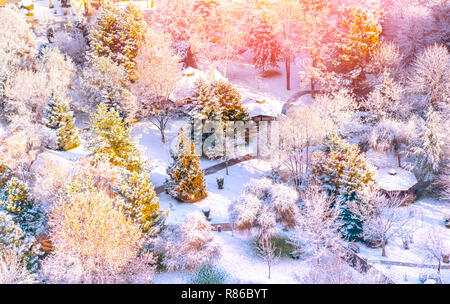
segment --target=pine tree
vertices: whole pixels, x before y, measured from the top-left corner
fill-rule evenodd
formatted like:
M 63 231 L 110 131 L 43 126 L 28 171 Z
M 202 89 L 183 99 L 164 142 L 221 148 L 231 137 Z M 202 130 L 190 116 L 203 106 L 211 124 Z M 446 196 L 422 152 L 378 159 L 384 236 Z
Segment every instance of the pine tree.
M 261 9 L 255 17 L 254 15 L 252 27 L 251 26 L 248 39 L 249 45 L 254 50 L 254 58 L 253 58 L 256 68 L 260 69 L 264 72 L 269 66 L 277 67 L 282 54 L 281 51 L 281 45 L 276 36 L 275 29 L 270 20 L 268 13 Z
M 375 169 L 367 161 L 364 154 L 360 152 L 357 145 L 351 145 L 339 137 L 335 132 L 325 138 L 325 152 L 319 152 L 314 155 L 314 160 L 313 173 L 319 182 L 331 197 L 336 197 L 336 200 L 340 207 L 340 220 L 342 224 L 340 231 L 345 238 L 352 240 L 359 236 L 362 232 L 362 221 L 348 209 L 346 202 L 351 201 L 355 201 L 362 202 L 361 197 L 361 193 L 365 188 L 374 184 Z
M 196 110 L 201 113 L 204 119 L 211 120 L 216 120 L 233 121 L 244 120 L 248 118 L 248 113 L 243 105 L 242 105 L 240 93 L 233 87 L 231 83 L 223 81 L 217 81 L 212 83 L 208 83 L 204 81 L 200 81 L 197 87 L 196 94 Z
M 116 8 L 108 2 L 102 8 L 101 12 L 95 23 L 94 27 L 89 36 L 90 56 L 103 56 L 108 57 L 123 67 L 128 72 L 130 77 L 133 78 L 135 66 L 135 61 L 138 51 L 138 44 L 142 39 L 146 25 L 142 14 L 139 9 L 132 5 L 127 6 L 125 9 Z
M 432 180 L 435 174 L 437 174 L 443 161 L 443 148 L 444 144 L 443 137 L 443 133 L 440 126 L 441 120 L 438 112 L 434 111 L 432 106 L 429 107 L 425 115 L 426 120 L 421 127 L 418 136 L 412 140 L 408 153 L 408 157 L 411 157 L 412 167 L 421 180 L 427 182 Z
M 101 93 L 102 97 L 102 103 L 108 110 L 112 108 L 123 118 L 125 118 L 125 112 L 123 111 L 123 107 L 120 101 L 120 94 L 117 90 L 113 88 L 108 86 L 103 89 Z
M 46 107 L 44 111 L 44 124 L 49 128 L 54 129 L 58 129 L 60 125 L 62 115 L 69 112 L 69 105 L 66 101 L 62 99 L 56 91 L 52 90 L 48 99 Z
M 141 172 L 146 168 L 147 164 L 143 157 L 141 152 L 137 149 L 135 140 L 130 138 L 131 133 L 126 124 L 117 112 L 113 108 L 108 110 L 104 105 L 100 104 L 96 113 L 90 118 L 90 124 L 92 132 L 88 141 L 87 147 L 96 159 L 106 161 L 115 166 L 122 167 L 133 172 Z
M 14 177 L 12 177 L 4 186 L 1 192 L 0 206 L 0 210 L 3 209 L 9 212 L 24 232 L 34 234 L 38 227 L 38 226 L 42 226 L 42 219 L 44 216 L 42 209 L 34 204 L 34 201 L 30 194 L 27 184 Z
M 6 184 L 4 188 L 4 194 L 5 200 L 0 201 L 0 205 L 8 211 L 17 215 L 21 215 L 28 211 L 29 209 L 33 207 L 33 202 L 28 189 L 27 185 L 23 182 L 14 177 L 13 176 Z
M 382 29 L 379 20 L 379 11 L 368 9 L 358 6 L 345 7 L 341 13 L 335 32 L 335 41 L 336 51 L 334 65 L 352 69 L 356 67 L 363 68 L 365 63 L 369 60 L 371 54 L 378 46 L 380 36 Z
M 0 163 L 0 189 L 7 183 L 12 176 L 13 174 L 12 170 L 6 165 L 2 163 Z
M 193 142 L 190 141 L 183 128 L 181 128 L 178 137 L 177 146 L 177 150 L 172 154 L 173 162 L 167 170 L 169 177 L 169 179 L 166 184 L 166 191 L 173 197 L 186 202 L 194 202 L 204 198 L 207 196 L 206 185 L 204 181 L 204 173 L 201 169 L 199 156 L 195 156 L 195 150 Z
M 58 147 L 61 149 L 66 151 L 77 147 L 80 143 L 77 126 L 76 128 L 72 112 L 65 112 L 60 115 L 60 120 L 59 127 L 56 134 L 57 136 Z
M 150 181 L 150 175 L 145 172 L 137 173 L 139 172 L 127 172 L 124 176 L 120 192 L 124 199 L 123 207 L 125 212 L 138 222 L 143 231 L 151 235 L 157 234 L 161 229 L 165 219 L 168 214 L 160 210 L 160 204 L 153 185 Z

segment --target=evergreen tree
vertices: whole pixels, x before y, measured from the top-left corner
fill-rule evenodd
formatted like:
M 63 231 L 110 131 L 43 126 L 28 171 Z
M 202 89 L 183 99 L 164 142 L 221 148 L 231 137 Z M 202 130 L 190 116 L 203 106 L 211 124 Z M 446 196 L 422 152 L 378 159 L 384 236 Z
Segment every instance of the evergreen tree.
M 281 49 L 281 45 L 276 36 L 275 29 L 270 20 L 268 13 L 261 9 L 253 18 L 253 23 L 249 32 L 248 42 L 254 53 L 254 58 L 253 58 L 256 68 L 260 69 L 264 72 L 269 66 L 277 67 L 282 54 Z
M 243 106 L 239 92 L 229 83 L 224 81 L 217 81 L 212 83 L 208 83 L 204 81 L 200 81 L 197 87 L 196 95 L 195 110 L 198 112 L 192 116 L 192 124 L 193 128 L 204 127 L 199 124 L 196 127 L 194 119 L 214 121 L 218 124 L 215 125 L 216 128 L 223 128 L 224 135 L 226 131 L 226 126 L 225 122 L 230 121 L 244 121 L 249 119 L 249 115 L 246 108 Z M 204 149 L 205 156 L 209 158 L 219 158 L 224 156 L 224 152 L 222 148 L 216 149 L 215 145 Z M 214 140 L 215 144 L 219 140 L 224 137 L 215 132 L 214 135 L 210 133 L 201 131 L 203 133 L 202 141 L 203 143 L 208 136 L 217 136 Z
M 441 119 L 438 113 L 434 111 L 432 106 L 429 107 L 425 115 L 426 119 L 422 125 L 419 134 L 413 139 L 408 152 L 408 157 L 411 157 L 412 168 L 422 181 L 428 182 L 432 180 L 434 176 L 439 170 L 443 160 L 443 148 L 444 144 L 443 133 L 440 125 Z
M 196 110 L 201 113 L 204 119 L 211 120 L 235 121 L 248 119 L 248 113 L 243 105 L 242 106 L 241 96 L 237 90 L 233 87 L 231 83 L 222 80 L 211 83 L 208 83 L 204 81 L 200 81 L 197 87 L 196 94 Z
M 206 185 L 204 181 L 204 173 L 201 169 L 199 156 L 195 156 L 195 150 L 193 142 L 190 141 L 183 128 L 181 128 L 178 136 L 177 147 L 176 151 L 172 155 L 173 162 L 167 170 L 169 177 L 169 179 L 166 184 L 166 191 L 173 197 L 186 202 L 194 202 L 204 198 L 207 196 Z
M 2 163 L 0 163 L 0 189 L 7 183 L 12 176 L 13 174 L 12 170 L 6 165 Z
M 103 56 L 108 57 L 123 67 L 128 72 L 130 77 L 134 76 L 135 61 L 138 51 L 138 44 L 142 39 L 146 25 L 142 14 L 139 9 L 132 5 L 127 6 L 126 9 L 116 8 L 108 2 L 103 5 L 100 15 L 96 20 L 95 25 L 89 36 L 90 56 Z
M 60 114 L 60 125 L 56 132 L 57 137 L 58 147 L 61 149 L 66 151 L 77 147 L 80 143 L 77 126 L 76 128 L 72 112 L 68 112 Z
M 335 32 L 335 56 L 334 65 L 350 70 L 356 67 L 363 68 L 365 63 L 369 60 L 371 54 L 378 46 L 380 36 L 382 29 L 379 21 L 380 17 L 379 11 L 364 8 L 359 6 L 350 6 L 344 8 L 341 12 Z
M 137 149 L 135 140 L 131 139 L 131 133 L 126 124 L 117 112 L 113 108 L 108 110 L 104 105 L 100 104 L 96 113 L 90 118 L 91 134 L 88 141 L 87 146 L 91 153 L 99 160 L 103 160 L 108 162 L 115 166 L 121 167 L 133 172 L 140 172 L 146 168 L 147 164 L 143 157 L 141 152 Z
M 52 90 L 48 99 L 47 104 L 44 110 L 44 124 L 49 128 L 54 129 L 58 129 L 60 125 L 62 115 L 69 112 L 69 104 L 59 96 L 59 94 L 53 90 Z
M 17 215 L 21 215 L 27 212 L 33 206 L 33 202 L 28 189 L 27 185 L 23 182 L 14 177 L 13 176 L 6 184 L 4 188 L 4 200 L 0 201 L 1 206 L 10 212 Z
M 342 224 L 340 231 L 345 238 L 352 240 L 358 237 L 362 232 L 362 223 L 360 219 L 349 210 L 346 202 L 353 201 L 362 202 L 361 193 L 365 188 L 374 184 L 375 169 L 367 161 L 364 154 L 360 152 L 358 146 L 349 144 L 335 133 L 333 133 L 325 139 L 325 152 L 319 152 L 314 155 L 314 160 L 313 173 L 317 180 L 327 191 L 330 196 L 335 197 L 340 207 L 340 220 Z
M 154 235 L 158 233 L 161 229 L 165 219 L 168 214 L 161 211 L 158 197 L 157 196 L 153 185 L 150 181 L 150 175 L 145 172 L 137 173 L 139 172 L 127 172 L 124 176 L 121 187 L 120 192 L 124 199 L 123 207 L 125 212 L 138 222 L 144 232 Z
M 9 212 L 13 217 L 17 223 L 19 223 L 22 230 L 27 233 L 35 233 L 37 226 L 41 225 L 40 221 L 43 217 L 43 212 L 39 207 L 35 205 L 33 200 L 29 192 L 27 184 L 13 177 L 3 186 L 0 202 L 0 207 Z
M 123 118 L 125 118 L 125 112 L 123 111 L 123 107 L 120 101 L 120 94 L 117 90 L 112 87 L 107 86 L 103 89 L 101 93 L 102 97 L 102 103 L 109 111 L 109 109 L 113 109 Z

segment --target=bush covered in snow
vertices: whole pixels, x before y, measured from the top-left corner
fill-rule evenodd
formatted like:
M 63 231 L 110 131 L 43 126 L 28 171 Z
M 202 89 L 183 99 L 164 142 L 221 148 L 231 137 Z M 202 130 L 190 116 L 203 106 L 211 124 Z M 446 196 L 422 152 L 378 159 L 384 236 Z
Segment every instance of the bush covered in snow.
M 254 227 L 258 230 L 258 240 L 271 237 L 279 231 L 278 223 L 282 224 L 285 228 L 294 228 L 297 222 L 298 210 L 297 204 L 298 202 L 298 195 L 296 190 L 281 184 L 274 184 L 266 177 L 261 179 L 253 179 L 244 186 L 239 197 L 230 207 L 230 218 L 234 227 L 238 230 L 249 230 Z
M 209 265 L 219 258 L 221 254 L 221 246 L 214 240 L 214 236 L 212 232 L 212 226 L 201 212 L 188 213 L 184 223 L 173 228 L 167 228 L 157 240 L 155 246 L 155 252 L 163 256 L 163 264 L 170 270 L 183 270 L 194 271 L 205 265 Z

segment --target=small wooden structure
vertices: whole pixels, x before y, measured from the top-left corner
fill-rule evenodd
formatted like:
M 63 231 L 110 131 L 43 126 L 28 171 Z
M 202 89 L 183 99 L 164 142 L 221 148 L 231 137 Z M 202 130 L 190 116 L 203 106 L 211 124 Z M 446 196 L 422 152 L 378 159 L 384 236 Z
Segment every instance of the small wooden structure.
M 391 167 L 389 168 L 381 168 L 377 170 L 376 181 L 380 189 L 389 195 L 400 195 L 404 197 L 404 201 L 403 205 L 408 205 L 414 202 L 416 197 L 415 188 L 418 182 L 414 174 L 411 172 L 402 168 L 396 167 Z
M 273 121 L 277 119 L 282 113 L 283 104 L 272 99 L 261 96 L 257 98 L 248 98 L 244 99 L 242 103 L 247 109 L 251 119 L 256 122 L 263 121 Z

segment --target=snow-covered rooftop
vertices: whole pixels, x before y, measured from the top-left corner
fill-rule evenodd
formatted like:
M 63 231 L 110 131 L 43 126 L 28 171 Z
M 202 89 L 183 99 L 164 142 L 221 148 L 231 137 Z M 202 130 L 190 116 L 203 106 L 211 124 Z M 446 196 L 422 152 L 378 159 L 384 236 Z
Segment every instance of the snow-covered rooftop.
M 250 117 L 262 116 L 279 117 L 282 113 L 283 104 L 279 101 L 264 97 L 260 97 L 258 98 L 247 98 L 243 100 L 243 104 L 247 109 L 249 113 Z
M 378 185 L 382 190 L 387 191 L 407 191 L 417 183 L 417 179 L 413 173 L 407 170 L 400 168 L 394 168 L 381 168 L 377 170 L 376 177 L 376 181 Z

